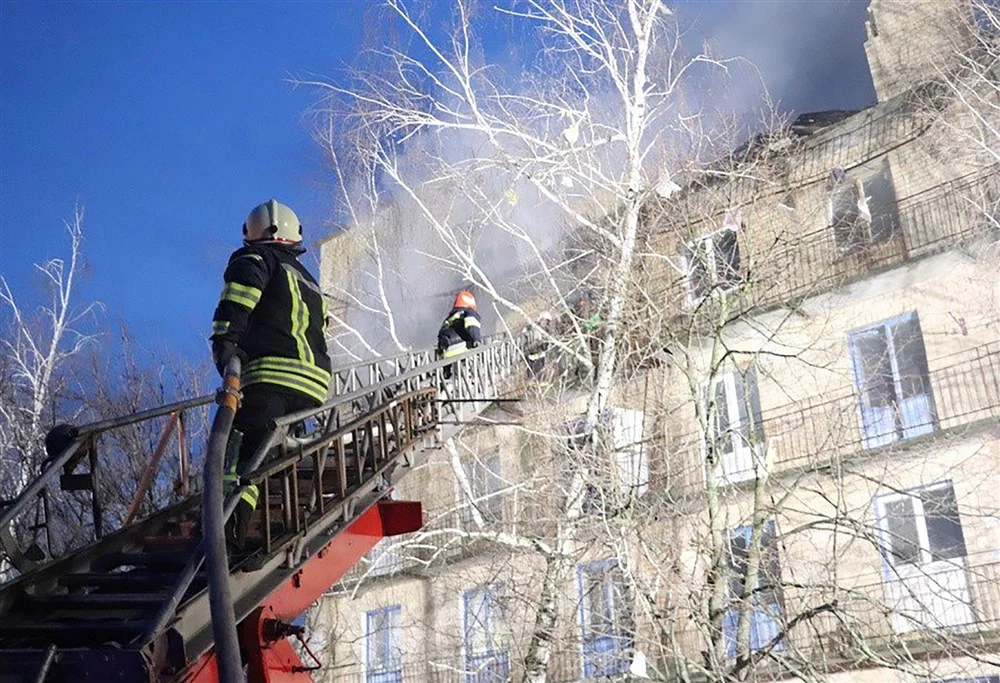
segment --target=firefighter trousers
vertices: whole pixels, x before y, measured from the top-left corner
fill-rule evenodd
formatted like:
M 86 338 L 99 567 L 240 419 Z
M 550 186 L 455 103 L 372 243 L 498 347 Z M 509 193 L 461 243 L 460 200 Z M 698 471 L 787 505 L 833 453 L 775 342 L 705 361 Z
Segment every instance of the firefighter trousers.
M 225 477 L 226 495 L 237 486 L 240 474 L 245 474 L 255 454 L 267 438 L 270 423 L 281 416 L 318 406 L 317 402 L 312 398 L 296 391 L 268 383 L 257 383 L 243 388 L 243 400 L 234 417 L 233 428 L 227 448 L 227 459 Z M 227 527 L 227 537 L 238 549 L 242 549 L 250 522 L 257 505 L 259 493 L 257 485 L 250 485 L 243 488 L 240 502 Z

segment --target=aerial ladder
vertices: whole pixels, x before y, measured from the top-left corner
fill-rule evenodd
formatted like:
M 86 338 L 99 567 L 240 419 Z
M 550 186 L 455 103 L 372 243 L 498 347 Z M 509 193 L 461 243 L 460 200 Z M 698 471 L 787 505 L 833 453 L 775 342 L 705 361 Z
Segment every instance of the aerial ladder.
M 221 392 L 78 428 L 73 443 L 44 463 L 41 473 L 0 509 L 0 543 L 8 560 L 23 573 L 0 587 L 0 683 L 211 683 L 219 680 L 201 521 L 202 494 L 192 494 L 139 520 L 135 512 L 172 432 L 183 451 L 185 415 L 224 396 Z M 437 361 L 430 350 L 386 358 L 334 372 L 330 399 L 319 408 L 278 419 L 240 482 L 259 486 L 260 538 L 254 551 L 230 559 L 228 583 L 248 683 L 306 682 L 318 664 L 293 621 L 343 577 L 381 538 L 416 531 L 423 525 L 420 502 L 391 500 L 388 495 L 396 483 L 438 446 L 500 399 L 521 356 L 512 339 L 500 336 L 456 359 Z M 103 473 L 99 445 L 115 430 L 153 420 L 167 421 L 121 529 L 107 530 L 98 483 Z M 49 501 L 56 483 L 90 502 L 94 540 L 64 555 L 46 561 L 17 547 L 8 530 L 13 519 L 34 514 L 43 520 L 34 526 L 44 532 Z M 315 426 L 308 434 L 293 436 L 293 426 L 307 420 Z M 445 380 L 444 368 L 457 362 L 457 372 Z M 230 513 L 238 491 L 225 502 Z

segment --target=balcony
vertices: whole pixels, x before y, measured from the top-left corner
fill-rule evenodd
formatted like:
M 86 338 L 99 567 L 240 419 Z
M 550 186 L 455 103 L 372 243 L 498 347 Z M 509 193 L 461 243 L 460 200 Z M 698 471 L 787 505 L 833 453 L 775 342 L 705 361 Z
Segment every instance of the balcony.
M 518 662 L 511 660 L 507 652 L 500 652 L 489 656 L 466 660 L 460 655 L 451 654 L 442 656 L 419 657 L 423 661 L 406 663 L 407 656 L 404 652 L 404 665 L 395 674 L 394 683 L 503 683 L 514 680 L 520 680 L 523 669 Z M 580 652 L 555 654 L 549 664 L 547 680 L 551 683 L 574 683 L 580 681 Z M 364 671 L 358 667 L 330 668 L 324 675 L 315 676 L 317 683 L 370 683 Z
M 889 419 L 873 423 L 864 420 L 855 390 L 832 397 L 825 395 L 771 409 L 765 407 L 761 414 L 763 440 L 743 456 L 724 463 L 721 481 L 731 483 L 753 479 L 760 468 L 765 467 L 774 472 L 822 469 L 839 460 L 863 454 L 902 448 L 996 421 L 1000 416 L 1000 342 L 994 342 L 931 360 L 924 403 L 930 406 L 918 411 L 895 403 L 885 408 Z M 704 448 L 701 433 L 690 433 L 673 438 L 667 437 L 666 452 L 672 454 L 670 467 L 663 475 L 667 488 L 680 494 L 699 490 L 704 482 Z
M 891 215 L 875 216 L 872 223 L 850 229 L 846 239 L 844 225 L 835 231 L 830 225 L 802 235 L 781 235 L 764 245 L 741 237 L 735 271 L 727 272 L 718 264 L 700 285 L 710 290 L 707 295 L 692 293 L 687 278 L 674 278 L 665 291 L 667 310 L 680 311 L 675 323 L 696 315 L 714 312 L 719 301 L 725 299 L 728 317 L 766 310 L 784 303 L 793 303 L 852 283 L 880 271 L 945 251 L 989 232 L 1000 220 L 997 203 L 1000 198 L 1000 183 L 995 172 L 976 179 L 951 182 L 898 203 Z M 746 233 L 754 234 L 752 225 Z
M 795 584 L 784 589 L 784 615 L 778 620 L 781 630 L 789 628 L 774 656 L 808 661 L 831 671 L 879 666 L 869 657 L 874 653 L 887 664 L 919 657 L 959 652 L 972 654 L 978 651 L 994 651 L 1000 640 L 1000 565 L 993 551 L 963 557 L 922 567 L 919 573 L 905 577 L 894 575 L 881 578 L 872 574 Z M 690 661 L 700 663 L 702 651 L 710 649 L 706 637 L 707 627 L 700 628 L 689 622 L 675 633 L 677 650 Z M 765 658 L 760 665 L 766 669 L 775 665 Z

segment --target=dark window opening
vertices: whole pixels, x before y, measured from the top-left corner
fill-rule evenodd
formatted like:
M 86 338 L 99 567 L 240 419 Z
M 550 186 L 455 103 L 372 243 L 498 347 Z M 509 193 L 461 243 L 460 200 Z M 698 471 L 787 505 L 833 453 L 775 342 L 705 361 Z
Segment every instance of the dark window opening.
M 883 160 L 878 170 L 867 174 L 845 179 L 837 185 L 831 198 L 831 224 L 838 250 L 845 253 L 851 253 L 870 245 L 881 244 L 893 237 L 899 229 L 898 207 L 890 169 L 887 161 Z

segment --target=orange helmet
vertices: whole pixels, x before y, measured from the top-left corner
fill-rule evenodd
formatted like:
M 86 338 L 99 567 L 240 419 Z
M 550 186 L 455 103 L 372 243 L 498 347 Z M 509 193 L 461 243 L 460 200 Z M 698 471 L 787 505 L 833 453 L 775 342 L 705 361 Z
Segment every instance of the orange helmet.
M 473 310 L 476 310 L 476 302 L 472 293 L 467 290 L 461 290 L 456 296 L 454 303 L 454 308 L 465 308 Z

